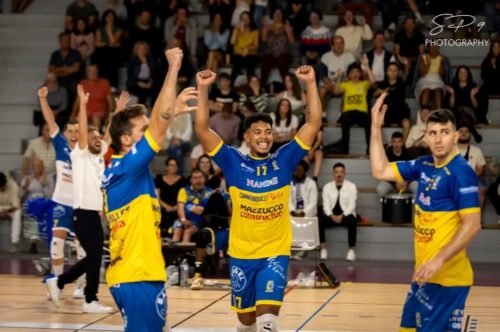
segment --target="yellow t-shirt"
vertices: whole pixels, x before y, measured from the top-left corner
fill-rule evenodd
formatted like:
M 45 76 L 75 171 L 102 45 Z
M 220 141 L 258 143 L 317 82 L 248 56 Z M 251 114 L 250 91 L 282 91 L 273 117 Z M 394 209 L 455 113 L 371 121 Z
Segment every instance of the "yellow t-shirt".
M 340 85 L 344 91 L 343 98 L 343 112 L 354 111 L 368 112 L 367 96 L 370 85 L 369 81 L 364 80 L 354 83 L 351 81 L 341 82 Z
M 234 50 L 234 54 L 241 55 L 242 55 L 245 48 L 250 47 L 250 48 L 254 45 L 258 45 L 259 35 L 259 31 L 255 29 L 256 30 L 244 31 L 238 31 L 238 35 L 233 50 Z M 254 50 L 249 50 L 248 54 L 252 55 L 256 55 L 257 53 L 257 49 L 252 49 Z

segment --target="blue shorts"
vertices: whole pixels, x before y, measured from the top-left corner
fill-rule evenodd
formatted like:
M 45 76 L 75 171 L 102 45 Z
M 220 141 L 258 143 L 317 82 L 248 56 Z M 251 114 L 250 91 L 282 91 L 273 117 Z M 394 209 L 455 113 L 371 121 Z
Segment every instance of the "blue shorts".
M 208 230 L 211 234 L 212 241 L 208 244 L 206 248 L 209 255 L 213 255 L 213 254 L 218 252 L 221 250 L 225 250 L 228 248 L 229 234 L 229 229 L 216 230 L 214 231 L 213 229 L 209 228 L 204 228 L 204 230 Z
M 232 288 L 231 305 L 232 310 L 241 313 L 251 312 L 256 310 L 256 305 L 274 305 L 281 306 L 284 297 L 284 293 L 287 283 L 287 276 L 289 256 L 276 256 L 275 257 L 256 259 L 242 259 L 230 258 L 229 265 Z
M 55 202 L 52 211 L 53 225 L 52 229 L 63 229 L 71 233 L 73 229 L 72 224 L 73 211 L 72 207 L 56 203 Z
M 162 332 L 166 324 L 167 308 L 167 295 L 166 295 L 163 282 L 136 282 L 119 284 L 111 286 L 110 291 L 121 313 L 124 320 L 124 332 Z
M 401 322 L 401 328 L 414 329 L 419 332 L 431 332 L 435 331 L 460 332 L 461 328 L 465 304 L 470 288 L 469 286 L 461 287 L 447 287 L 436 284 L 426 284 L 420 287 L 416 283 L 412 283 L 411 288 L 408 294 L 403 310 Z

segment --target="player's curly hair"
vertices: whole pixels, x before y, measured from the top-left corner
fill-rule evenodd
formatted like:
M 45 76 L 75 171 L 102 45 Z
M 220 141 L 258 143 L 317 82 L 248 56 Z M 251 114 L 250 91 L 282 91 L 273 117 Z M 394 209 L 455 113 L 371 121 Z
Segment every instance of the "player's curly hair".
M 249 129 L 252 124 L 258 122 L 263 122 L 268 123 L 271 127 L 273 124 L 272 118 L 267 114 L 263 113 L 256 113 L 248 116 L 244 121 L 244 127 L 245 131 Z

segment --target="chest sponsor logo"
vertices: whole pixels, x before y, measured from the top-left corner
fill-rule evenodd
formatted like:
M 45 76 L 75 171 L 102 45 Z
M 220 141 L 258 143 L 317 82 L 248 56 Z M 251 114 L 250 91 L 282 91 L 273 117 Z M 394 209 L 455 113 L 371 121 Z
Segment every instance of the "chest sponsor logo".
M 460 188 L 459 189 L 460 194 L 467 194 L 478 193 L 478 187 L 476 186 L 472 186 L 468 187 Z
M 249 219 L 255 221 L 267 221 L 280 218 L 283 214 L 284 205 L 285 204 L 281 203 L 273 206 L 263 207 L 251 207 L 244 204 L 240 204 L 240 217 L 242 218 Z
M 419 196 L 419 200 L 423 205 L 430 206 L 431 204 L 431 200 L 430 196 L 426 196 L 422 191 Z
M 284 193 L 281 191 L 276 191 L 278 192 L 273 192 L 262 195 L 253 195 L 240 192 L 239 197 L 239 198 L 243 200 L 247 200 L 255 203 L 266 202 L 277 200 L 283 197 L 284 197 Z
M 255 169 L 254 169 L 250 167 L 244 163 L 243 162 L 240 164 L 240 168 L 244 171 L 251 173 L 255 173 Z
M 264 188 L 279 184 L 278 177 L 273 177 L 273 178 L 269 180 L 259 181 L 252 179 L 247 179 L 247 183 L 245 184 L 249 187 L 256 188 Z

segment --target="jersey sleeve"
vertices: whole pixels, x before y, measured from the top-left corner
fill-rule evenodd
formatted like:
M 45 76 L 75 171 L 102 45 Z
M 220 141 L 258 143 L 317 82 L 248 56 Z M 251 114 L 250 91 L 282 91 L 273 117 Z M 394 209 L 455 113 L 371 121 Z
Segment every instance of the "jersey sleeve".
M 415 181 L 419 179 L 420 173 L 420 167 L 421 163 L 418 159 L 416 160 L 391 162 L 390 165 L 393 170 L 395 177 L 397 182 L 410 181 Z
M 293 173 L 297 164 L 305 157 L 310 149 L 310 147 L 303 143 L 297 135 L 290 142 L 283 146 L 279 148 L 276 152 L 278 155 L 277 159 L 278 159 L 280 165 L 287 165 L 287 169 L 288 169 Z
M 240 159 L 240 153 L 235 149 L 226 145 L 221 139 L 216 148 L 208 154 L 213 160 L 222 170 L 225 177 L 227 177 L 229 182 L 232 183 L 235 178 L 234 170 L 238 169 L 237 164 Z
M 61 133 L 59 128 L 58 128 L 55 133 L 51 136 L 56 156 L 56 160 L 63 160 L 65 157 L 64 150 L 68 145 L 68 143 L 65 137 Z
M 184 205 L 187 201 L 187 193 L 185 188 L 181 188 L 178 193 L 178 195 L 177 199 L 178 203 L 184 203 Z
M 160 146 L 156 143 L 148 130 L 147 130 L 141 140 L 138 141 L 132 148 L 123 158 L 123 163 L 126 170 L 132 174 L 142 172 L 145 170 L 149 170 L 149 165 L 155 157 L 157 153 L 160 149 Z
M 480 213 L 479 196 L 479 182 L 475 171 L 468 165 L 464 165 L 463 169 L 458 174 L 454 172 L 454 180 L 450 182 L 452 196 L 455 203 L 460 214 Z

